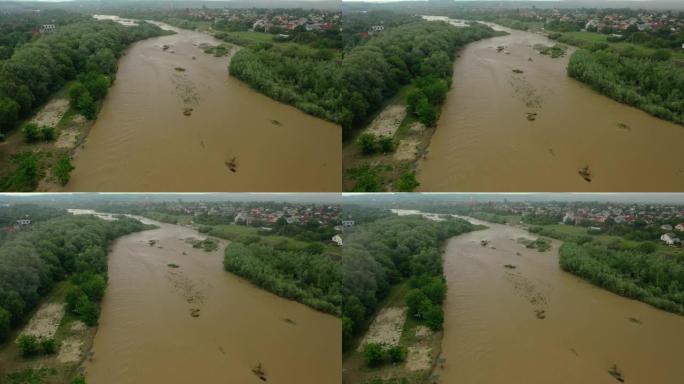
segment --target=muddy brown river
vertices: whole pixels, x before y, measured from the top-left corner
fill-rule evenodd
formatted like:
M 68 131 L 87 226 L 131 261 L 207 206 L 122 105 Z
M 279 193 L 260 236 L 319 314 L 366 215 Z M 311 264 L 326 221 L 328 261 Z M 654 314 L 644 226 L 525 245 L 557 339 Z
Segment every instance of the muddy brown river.
M 608 373 L 614 364 L 623 375 L 626 383 L 679 384 L 684 376 L 684 317 L 659 310 L 641 302 L 627 299 L 594 286 L 560 269 L 558 265 L 558 241 L 553 241 L 551 251 L 543 252 L 528 249 L 516 241 L 521 237 L 534 238 L 523 229 L 468 219 L 472 222 L 485 224 L 489 229 L 469 233 L 449 239 L 445 249 L 444 268 L 448 286 L 447 298 L 444 305 L 445 319 L 442 352 L 446 362 L 443 369 L 436 369 L 442 383 L 530 383 L 606 384 L 619 383 Z M 481 240 L 489 241 L 487 248 L 480 245 Z M 545 318 L 537 318 L 538 311 L 543 311 Z M 515 265 L 515 269 L 504 268 L 506 264 Z
M 144 220 L 161 228 L 129 235 L 116 240 L 109 256 L 109 283 L 102 305 L 102 312 L 94 343 L 92 360 L 86 363 L 86 378 L 88 382 L 101 384 L 168 383 L 263 383 L 251 370 L 261 363 L 268 383 L 299 384 L 339 384 L 341 368 L 341 325 L 337 318 L 313 310 L 301 304 L 278 297 L 254 286 L 242 279 L 224 271 L 222 266 L 224 242 L 219 250 L 208 253 L 194 248 L 184 239 L 202 237 L 194 229 Z M 177 264 L 179 268 L 171 268 L 167 264 Z M 149 243 L 150 239 L 157 241 L 152 247 Z M 190 316 L 194 309 L 198 317 Z
M 228 74 L 229 57 L 218 58 L 204 53 L 197 45 L 203 43 L 218 45 L 219 41 L 206 34 L 164 26 L 178 34 L 145 40 L 134 44 L 119 61 L 116 82 L 110 90 L 84 146 L 76 154 L 71 180 L 64 189 L 70 191 L 339 191 L 341 187 L 341 128 L 258 93 Z M 228 166 L 234 158 L 237 170 L 233 173 Z M 184 108 L 193 108 L 190 116 L 184 116 Z
M 642 111 L 619 103 L 568 77 L 566 71 L 568 57 L 554 59 L 537 53 L 532 47 L 536 44 L 554 45 L 553 41 L 537 34 L 496 27 L 508 31 L 510 35 L 483 40 L 467 45 L 455 62 L 453 86 L 449 92 L 426 158 L 418 166 L 419 189 L 426 191 L 684 191 L 684 167 L 680 159 L 681 148 L 684 143 L 684 127 L 653 117 Z M 577 172 L 585 166 L 589 166 L 592 182 L 586 182 Z M 529 121 L 526 113 L 536 113 L 536 120 Z M 506 47 L 497 54 L 497 46 Z M 514 69 L 523 70 L 521 74 L 513 73 Z

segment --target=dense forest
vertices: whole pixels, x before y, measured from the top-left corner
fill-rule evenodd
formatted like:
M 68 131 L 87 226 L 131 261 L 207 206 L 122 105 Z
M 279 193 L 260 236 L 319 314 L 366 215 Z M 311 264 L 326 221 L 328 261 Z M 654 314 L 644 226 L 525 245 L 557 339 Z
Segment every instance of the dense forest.
M 437 222 L 417 216 L 393 216 L 381 218 L 363 225 L 357 226 L 346 235 L 342 264 L 343 288 L 343 348 L 349 348 L 354 337 L 364 330 L 378 308 L 379 303 L 388 293 L 391 287 L 402 282 L 408 282 L 410 290 L 405 297 L 410 314 L 434 329 L 441 328 L 443 317 L 441 303 L 446 292 L 446 286 L 443 280 L 442 257 L 440 248 L 447 238 L 479 228 L 463 220 L 451 219 Z
M 92 216 L 74 216 L 65 213 L 57 217 L 35 223 L 13 235 L 0 246 L 0 341 L 5 340 L 13 328 L 22 324 L 36 307 L 42 298 L 48 294 L 56 283 L 68 279 L 71 284 L 66 299 L 68 309 L 89 325 L 96 324 L 99 313 L 99 301 L 104 293 L 107 277 L 107 254 L 109 245 L 116 238 L 132 232 L 144 230 L 148 227 L 135 220 L 123 217 L 115 221 L 108 222 Z
M 570 59 L 567 69 L 570 76 L 590 85 L 593 89 L 618 101 L 641 109 L 657 117 L 684 124 L 684 71 L 669 60 L 670 54 L 668 50 L 657 50 L 647 55 L 638 50 L 632 49 L 618 49 L 612 48 L 606 43 L 597 43 L 588 48 L 583 48 L 574 53 Z
M 241 49 L 232 57 L 229 67 L 231 75 L 245 82 L 258 91 L 276 100 L 293 105 L 309 114 L 326 119 L 333 122 L 340 122 L 342 118 L 338 107 L 341 102 L 343 84 L 341 80 L 338 54 L 335 50 L 327 49 L 316 49 L 296 44 L 289 44 L 283 47 L 270 43 L 260 43 L 250 47 Z
M 28 116 L 53 93 L 62 87 L 69 81 L 81 76 L 80 81 L 87 83 L 89 78 L 99 75 L 112 77 L 115 72 L 117 59 L 128 45 L 135 41 L 166 33 L 158 27 L 148 23 L 143 23 L 134 27 L 126 27 L 114 22 L 108 21 L 85 20 L 59 27 L 55 32 L 41 37 L 14 50 L 12 56 L 5 60 L 0 60 L 0 132 L 6 132 L 15 127 L 19 120 Z M 89 96 L 95 100 L 100 94 Z
M 86 15 L 56 9 L 54 10 L 41 10 L 41 12 L 15 12 L 4 14 L 0 14 L 0 60 L 5 60 L 10 58 L 15 50 L 25 44 L 30 42 L 36 38 L 36 32 L 39 26 L 45 24 L 53 24 L 60 28 L 68 24 L 87 19 Z
M 280 296 L 297 301 L 321 311 L 339 316 L 342 299 L 341 292 L 341 279 L 339 263 L 339 252 L 332 252 L 314 242 L 303 248 L 294 243 L 286 241 L 277 242 L 263 241 L 260 236 L 245 236 L 232 242 L 225 250 L 224 266 L 227 271 L 234 273 L 247 279 L 256 285 Z
M 395 94 L 400 87 L 421 78 L 429 79 L 417 84 L 418 92 L 423 91 L 425 87 L 432 87 L 437 90 L 442 88 L 437 80 L 444 80 L 447 84 L 451 84 L 452 63 L 459 48 L 470 42 L 495 35 L 495 31 L 486 26 L 478 24 L 465 28 L 459 28 L 440 22 L 419 21 L 401 25 L 356 45 L 346 53 L 341 69 L 344 88 L 341 108 L 342 124 L 345 134 L 349 134 L 352 129 L 361 125 L 380 108 L 385 100 Z M 415 98 L 414 112 L 418 110 L 417 106 L 423 109 L 429 120 L 436 120 L 434 106 L 441 101 L 438 91 L 435 98 L 427 100 L 418 93 Z
M 620 295 L 643 301 L 659 308 L 684 315 L 684 260 L 659 254 L 654 247 L 648 247 L 633 249 L 624 249 L 618 245 L 607 245 L 595 242 L 565 242 L 560 249 L 560 264 L 562 269 L 577 275 L 595 284 Z

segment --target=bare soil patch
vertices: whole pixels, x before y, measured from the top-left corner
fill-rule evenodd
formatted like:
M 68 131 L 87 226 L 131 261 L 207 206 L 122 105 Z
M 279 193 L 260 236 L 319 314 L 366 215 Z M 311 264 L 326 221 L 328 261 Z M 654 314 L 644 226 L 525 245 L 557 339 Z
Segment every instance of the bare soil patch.
M 359 347 L 360 352 L 367 343 L 377 343 L 384 344 L 388 346 L 394 346 L 398 345 L 406 318 L 408 310 L 404 307 L 388 307 L 382 309 L 373 321 L 369 329 Z
M 39 126 L 56 127 L 59 122 L 69 108 L 69 101 L 65 98 L 52 98 L 35 116 L 31 121 Z
M 395 160 L 400 161 L 411 161 L 415 160 L 418 156 L 418 148 L 420 144 L 420 140 L 416 138 L 407 138 L 400 141 L 397 147 L 393 156 Z
M 408 347 L 408 353 L 406 361 L 406 368 L 410 371 L 430 370 L 432 361 L 431 354 L 431 348 L 428 346 L 419 345 L 415 346 Z
M 367 133 L 371 133 L 377 136 L 394 136 L 399 127 L 406 116 L 406 106 L 399 104 L 395 104 L 387 107 L 379 113 L 377 117 L 374 119 L 366 130 Z
M 41 306 L 31 319 L 29 323 L 22 332 L 22 334 L 33 335 L 37 337 L 49 338 L 53 338 L 65 313 L 65 304 L 61 303 L 46 303 Z

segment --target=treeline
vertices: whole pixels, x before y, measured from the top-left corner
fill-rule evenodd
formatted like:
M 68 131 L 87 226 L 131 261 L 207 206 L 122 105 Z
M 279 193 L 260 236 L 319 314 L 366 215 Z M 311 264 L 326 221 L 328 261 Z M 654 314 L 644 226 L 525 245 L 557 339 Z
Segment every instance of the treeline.
M 655 246 L 645 250 L 613 248 L 609 245 L 593 242 L 578 243 L 574 242 L 565 242 L 560 249 L 560 265 L 562 269 L 579 276 L 597 285 L 620 295 L 645 302 L 658 308 L 684 315 L 684 259 L 661 255 L 654 251 Z
M 361 125 L 380 108 L 385 100 L 395 94 L 401 86 L 408 84 L 419 78 L 440 79 L 450 84 L 453 60 L 458 49 L 467 43 L 484 38 L 494 36 L 497 32 L 486 26 L 479 24 L 464 28 L 457 28 L 446 23 L 421 21 L 402 25 L 385 31 L 381 34 L 371 38 L 364 44 L 360 44 L 346 54 L 342 65 L 343 95 L 340 117 L 345 134 L 349 134 L 352 129 Z M 413 112 L 424 109 L 425 103 L 417 97 Z M 428 121 L 435 119 L 434 113 L 427 111 Z M 415 84 L 425 92 L 419 82 Z M 433 79 L 425 82 L 434 83 Z M 443 95 L 436 98 L 443 99 Z
M 571 56 L 567 69 L 569 76 L 588 84 L 595 90 L 612 98 L 622 103 L 637 107 L 657 117 L 684 124 L 684 71 L 669 60 L 669 52 L 665 50 L 657 50 L 652 53 L 645 54 L 641 51 L 633 49 L 614 49 L 605 44 L 600 43 L 584 49 L 580 49 Z
M 53 33 L 44 36 L 18 48 L 9 59 L 0 61 L 0 132 L 6 132 L 15 127 L 19 120 L 28 116 L 53 93 L 63 86 L 69 81 L 81 76 L 80 81 L 87 84 L 97 75 L 112 76 L 116 69 L 116 60 L 128 45 L 139 40 L 168 33 L 147 22 L 134 27 L 127 27 L 111 21 L 86 20 L 73 23 L 59 28 Z M 87 89 L 96 93 L 89 96 L 94 99 L 101 95 L 92 89 Z
M 232 57 L 229 67 L 230 74 L 248 84 L 256 90 L 278 101 L 293 105 L 305 112 L 330 121 L 339 123 L 342 119 L 339 108 L 342 98 L 343 85 L 341 78 L 339 61 L 336 57 L 338 52 L 328 49 L 315 49 L 295 44 L 288 44 L 285 48 L 269 43 L 259 43 L 250 48 L 243 48 Z M 225 39 L 230 42 L 235 40 Z
M 92 216 L 75 216 L 67 214 L 34 224 L 0 245 L 0 341 L 5 340 L 13 328 L 22 324 L 44 296 L 48 294 L 56 283 L 66 279 L 70 280 L 72 287 L 67 295 L 67 307 L 88 324 L 94 324 L 99 314 L 98 302 L 102 296 L 107 278 L 107 250 L 112 241 L 118 237 L 148 228 L 144 224 L 132 219 L 121 217 L 115 221 L 108 222 Z
M 323 247 L 309 247 L 302 249 L 288 242 L 281 242 L 275 245 L 271 242 L 262 242 L 260 236 L 246 236 L 230 244 L 225 251 L 224 266 L 225 270 L 245 278 L 260 287 L 282 297 L 295 300 L 320 311 L 339 316 L 342 299 L 341 292 L 341 278 L 338 253 L 325 251 Z
M 25 44 L 37 38 L 35 32 L 44 24 L 54 24 L 58 29 L 68 24 L 86 19 L 88 16 L 78 13 L 74 13 L 63 10 L 55 9 L 52 10 L 44 9 L 39 12 L 28 11 L 24 12 L 11 12 L 4 14 L 0 14 L 0 60 L 5 60 L 10 58 L 15 50 Z
M 436 329 L 442 326 L 443 316 L 441 305 L 446 289 L 443 279 L 443 262 L 440 248 L 446 239 L 459 234 L 477 229 L 477 227 L 463 220 L 451 219 L 437 222 L 417 216 L 393 216 L 376 220 L 365 225 L 358 226 L 346 236 L 342 261 L 343 293 L 344 301 L 342 309 L 343 321 L 343 348 L 349 348 L 354 336 L 362 332 L 375 313 L 381 300 L 386 297 L 392 286 L 407 281 L 412 289 L 406 297 L 407 305 L 411 314 L 419 320 Z

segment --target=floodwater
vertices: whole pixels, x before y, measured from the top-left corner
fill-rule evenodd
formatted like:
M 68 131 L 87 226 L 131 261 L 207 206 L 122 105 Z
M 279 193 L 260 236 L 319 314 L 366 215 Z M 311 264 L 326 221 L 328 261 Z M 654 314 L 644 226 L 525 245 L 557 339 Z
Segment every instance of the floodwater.
M 205 54 L 197 45 L 204 43 L 218 45 L 219 41 L 203 33 L 179 29 L 162 24 L 165 28 L 177 31 L 176 35 L 148 39 L 134 44 L 120 60 L 115 83 L 109 91 L 102 108 L 84 146 L 77 151 L 74 162 L 75 169 L 65 190 L 72 191 L 341 191 L 341 128 L 333 124 L 306 114 L 293 107 L 275 101 L 253 90 L 228 74 L 229 57 L 216 58 L 211 54 Z M 184 116 L 185 108 L 193 108 L 190 116 Z M 229 167 L 234 160 L 235 173 Z
M 454 65 L 454 79 L 426 157 L 418 166 L 419 190 L 427 191 L 684 191 L 684 166 L 679 158 L 684 139 L 684 127 L 653 117 L 642 111 L 619 103 L 592 90 L 587 86 L 567 76 L 566 67 L 571 51 L 565 57 L 555 59 L 537 53 L 533 46 L 537 44 L 552 45 L 556 43 L 540 35 L 496 26 L 511 35 L 482 40 L 466 46 Z M 585 181 L 578 172 L 588 165 L 592 182 Z M 528 120 L 527 113 L 537 113 L 535 121 Z M 521 74 L 513 73 L 514 69 L 523 70 Z M 497 54 L 498 46 L 506 47 Z
M 192 229 L 142 219 L 161 228 L 128 235 L 117 240 L 109 256 L 109 283 L 102 305 L 102 313 L 94 341 L 93 358 L 86 365 L 86 381 L 100 384 L 175 383 L 263 383 L 251 370 L 261 363 L 268 383 L 285 384 L 339 384 L 341 372 L 341 325 L 337 318 L 313 310 L 301 304 L 278 297 L 254 286 L 242 279 L 224 271 L 222 266 L 224 242 L 219 250 L 209 253 L 194 248 L 184 239 L 204 237 Z M 191 310 L 197 310 L 198 317 L 191 316 Z M 176 264 L 179 268 L 172 268 L 167 264 Z M 157 241 L 152 247 L 149 240 Z
M 444 305 L 445 319 L 442 352 L 447 364 L 436 371 L 442 383 L 537 383 L 610 384 L 619 382 L 608 373 L 614 364 L 628 383 L 677 384 L 684 378 L 684 366 L 681 359 L 684 354 L 684 317 L 659 310 L 641 302 L 630 300 L 596 287 L 559 269 L 557 252 L 560 242 L 553 241 L 552 250 L 545 252 L 527 249 L 516 241 L 521 237 L 534 238 L 521 228 L 470 220 L 490 228 L 451 238 L 446 245 L 444 269 L 448 285 L 448 294 Z M 482 247 L 480 240 L 489 240 L 489 246 Z M 537 317 L 538 311 L 543 311 L 543 320 Z M 515 269 L 504 268 L 506 264 L 515 265 Z

